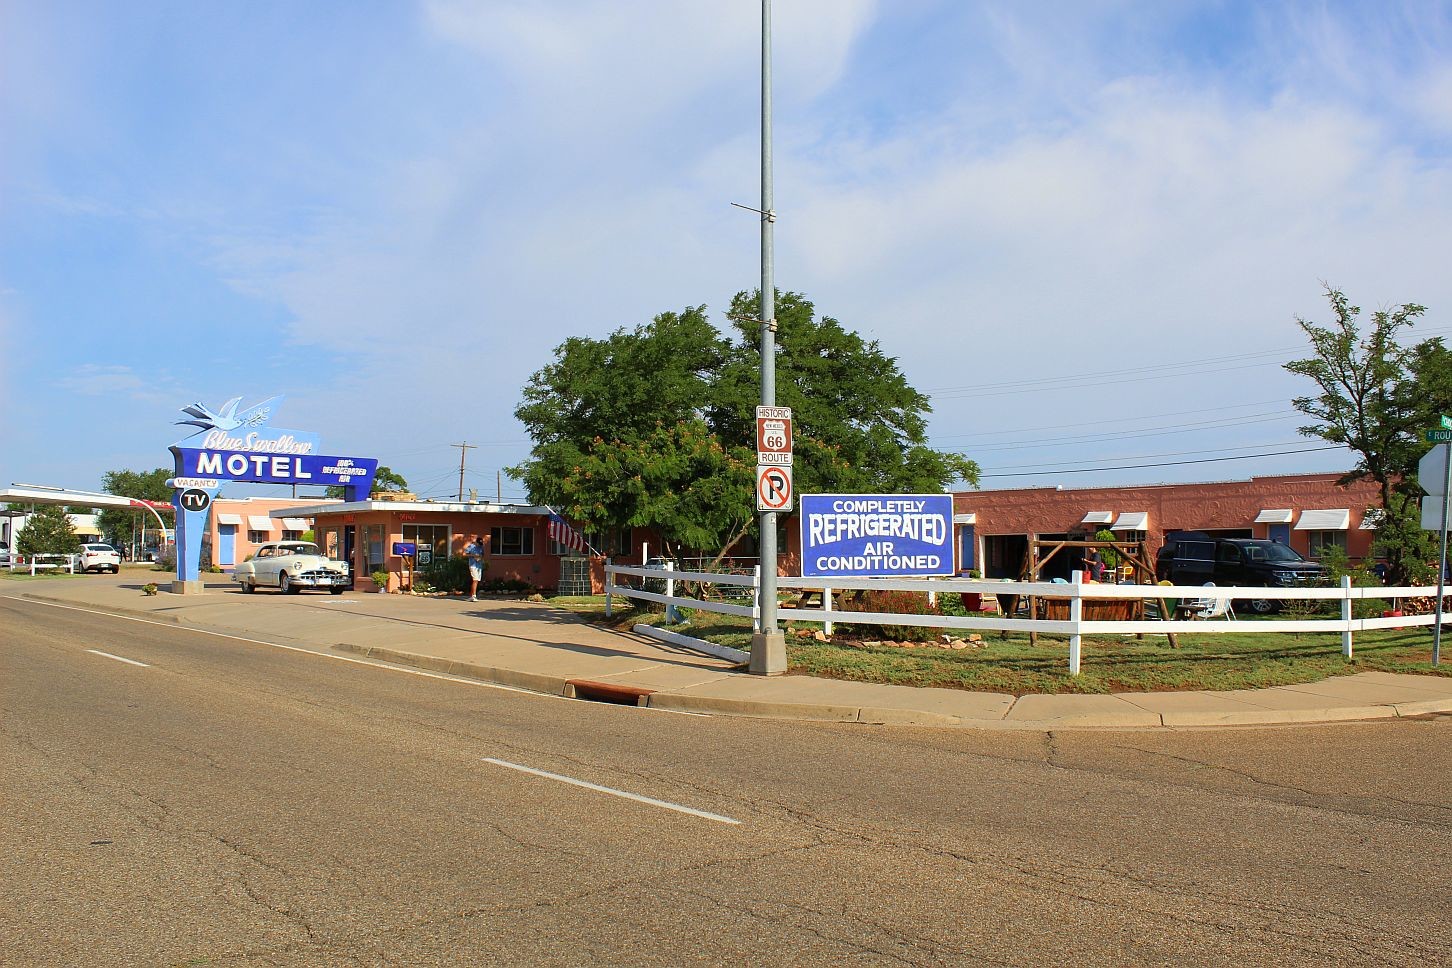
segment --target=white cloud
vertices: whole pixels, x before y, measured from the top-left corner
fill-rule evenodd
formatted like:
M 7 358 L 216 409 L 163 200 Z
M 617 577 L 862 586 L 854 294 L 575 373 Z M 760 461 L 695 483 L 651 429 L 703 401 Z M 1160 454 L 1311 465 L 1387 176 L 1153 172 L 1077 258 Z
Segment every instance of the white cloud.
M 53 386 L 66 392 L 84 396 L 107 396 L 119 394 L 134 395 L 148 389 L 149 383 L 128 366 L 91 363 L 83 363 L 54 380 Z

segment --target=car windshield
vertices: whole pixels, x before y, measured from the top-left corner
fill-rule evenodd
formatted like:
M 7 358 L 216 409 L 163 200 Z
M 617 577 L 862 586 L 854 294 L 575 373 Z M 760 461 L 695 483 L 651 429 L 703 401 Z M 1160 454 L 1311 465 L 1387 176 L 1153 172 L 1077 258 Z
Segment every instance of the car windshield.
M 1301 562 L 1305 560 L 1301 555 L 1288 546 L 1273 542 L 1244 546 L 1250 561 L 1265 561 L 1273 563 L 1280 563 Z
M 278 554 L 321 555 L 322 553 L 317 545 L 309 543 L 291 543 L 280 547 Z

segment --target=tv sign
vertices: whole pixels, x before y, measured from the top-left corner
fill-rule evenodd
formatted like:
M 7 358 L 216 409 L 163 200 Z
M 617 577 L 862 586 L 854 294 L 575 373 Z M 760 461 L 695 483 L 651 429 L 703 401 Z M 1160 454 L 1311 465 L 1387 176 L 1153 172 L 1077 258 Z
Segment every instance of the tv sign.
M 800 495 L 800 521 L 803 577 L 916 577 L 954 575 L 952 496 L 945 494 L 912 495 Z

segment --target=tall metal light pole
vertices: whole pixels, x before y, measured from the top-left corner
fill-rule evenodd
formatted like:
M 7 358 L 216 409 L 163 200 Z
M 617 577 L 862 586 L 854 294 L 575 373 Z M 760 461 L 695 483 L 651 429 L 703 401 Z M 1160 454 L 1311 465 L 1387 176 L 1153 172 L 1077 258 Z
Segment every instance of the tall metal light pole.
M 775 334 L 773 262 L 773 229 L 775 218 L 773 206 L 771 120 L 771 0 L 762 0 L 761 167 L 761 241 L 760 354 L 761 406 L 775 406 Z M 786 672 L 785 639 L 777 624 L 777 537 L 775 512 L 763 511 L 759 514 L 760 554 L 760 630 L 754 634 L 748 670 L 754 674 L 777 675 Z

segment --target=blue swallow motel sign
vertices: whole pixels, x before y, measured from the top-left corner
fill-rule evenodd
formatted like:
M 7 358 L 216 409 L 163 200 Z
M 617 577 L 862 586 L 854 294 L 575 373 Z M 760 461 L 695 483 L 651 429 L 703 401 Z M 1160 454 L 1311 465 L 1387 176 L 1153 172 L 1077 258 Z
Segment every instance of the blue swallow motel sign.
M 271 418 L 282 398 L 277 396 L 240 411 L 241 396 L 227 401 L 216 413 L 198 402 L 182 409 L 189 419 L 177 421 L 199 429 L 170 448 L 175 464 L 175 477 L 194 488 L 208 481 L 225 481 L 343 487 L 347 501 L 366 500 L 378 465 L 377 459 L 320 454 L 317 434 L 271 427 Z M 172 502 L 177 510 L 177 581 L 184 583 L 199 580 L 201 539 L 205 526 L 206 507 L 194 499 L 182 500 L 186 489 L 179 488 Z

